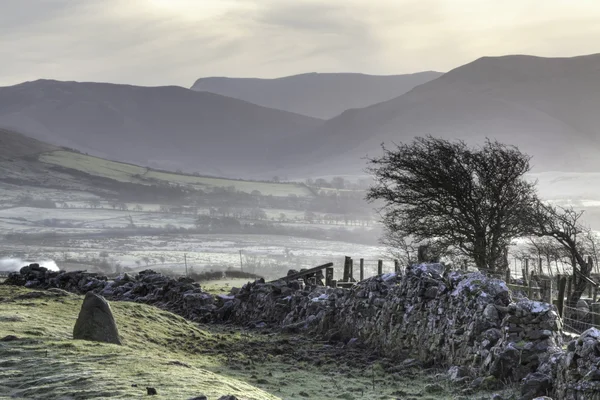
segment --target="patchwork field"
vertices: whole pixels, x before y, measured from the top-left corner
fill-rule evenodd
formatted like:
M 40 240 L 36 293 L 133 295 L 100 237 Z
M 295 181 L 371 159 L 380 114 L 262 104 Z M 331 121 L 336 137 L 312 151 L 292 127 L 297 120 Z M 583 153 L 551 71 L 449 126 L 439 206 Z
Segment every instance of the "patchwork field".
M 256 190 L 265 195 L 281 196 L 286 197 L 292 195 L 303 197 L 312 197 L 312 193 L 305 185 L 290 183 L 278 183 L 247 181 L 219 178 L 197 176 L 153 170 L 135 165 L 107 160 L 100 158 L 73 152 L 61 150 L 42 154 L 37 158 L 44 163 L 80 171 L 92 175 L 111 179 L 119 181 L 142 184 L 159 183 L 184 185 L 199 189 L 211 189 L 217 187 L 233 187 L 237 191 L 249 193 Z

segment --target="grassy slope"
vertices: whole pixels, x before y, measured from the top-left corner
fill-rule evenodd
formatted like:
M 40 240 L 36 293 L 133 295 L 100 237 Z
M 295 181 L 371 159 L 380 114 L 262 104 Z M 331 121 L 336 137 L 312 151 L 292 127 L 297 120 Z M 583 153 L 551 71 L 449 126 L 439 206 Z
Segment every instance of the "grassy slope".
M 125 399 L 146 398 L 146 385 L 156 388 L 159 395 L 153 399 L 189 399 L 203 393 L 213 400 L 224 394 L 235 394 L 241 399 L 346 399 L 395 399 L 399 398 L 431 400 L 470 399 L 490 399 L 490 393 L 460 394 L 461 389 L 449 385 L 442 376 L 434 375 L 435 370 L 411 369 L 397 369 L 403 360 L 385 360 L 364 350 L 334 346 L 300 336 L 250 333 L 236 328 L 217 326 L 199 326 L 170 313 L 146 305 L 118 302 L 110 303 L 124 344 L 120 346 L 71 340 L 72 331 L 82 300 L 81 296 L 53 297 L 49 295 L 38 299 L 18 298 L 34 291 L 0 285 L 0 340 L 7 335 L 16 335 L 20 340 L 0 342 L 0 399 L 18 398 L 39 399 L 95 399 L 116 398 Z M 439 391 L 428 390 L 427 385 L 440 383 Z
M 57 147 L 28 137 L 8 129 L 0 128 L 0 160 L 4 157 L 11 158 L 52 151 L 57 149 Z
M 126 399 L 146 397 L 146 386 L 155 387 L 159 393 L 158 399 L 186 399 L 203 393 L 213 399 L 225 394 L 233 394 L 250 399 L 270 400 L 278 398 L 232 377 L 212 373 L 208 369 L 218 369 L 218 365 L 209 357 L 192 356 L 218 345 L 218 338 L 179 317 L 152 307 L 131 303 L 112 303 L 113 312 L 118 323 L 124 346 L 119 346 L 71 340 L 73 327 L 81 302 L 81 297 L 71 295 L 60 299 L 49 298 L 3 303 L 0 309 L 0 338 L 9 335 L 15 335 L 23 340 L 2 343 L 0 350 L 0 393 L 18 398 L 38 398 L 51 399 L 70 398 L 81 399 L 110 397 Z M 0 286 L 0 297 L 10 297 L 30 291 Z
M 197 176 L 151 170 L 140 166 L 107 160 L 83 154 L 60 150 L 39 155 L 39 161 L 46 163 L 80 171 L 91 175 L 103 177 L 119 181 L 146 184 L 155 181 L 166 183 L 176 183 L 202 189 L 217 187 L 228 187 L 232 186 L 239 191 L 250 193 L 254 190 L 260 191 L 264 195 L 282 196 L 295 195 L 302 197 L 309 197 L 313 196 L 308 188 L 303 185 L 290 183 L 272 183 Z

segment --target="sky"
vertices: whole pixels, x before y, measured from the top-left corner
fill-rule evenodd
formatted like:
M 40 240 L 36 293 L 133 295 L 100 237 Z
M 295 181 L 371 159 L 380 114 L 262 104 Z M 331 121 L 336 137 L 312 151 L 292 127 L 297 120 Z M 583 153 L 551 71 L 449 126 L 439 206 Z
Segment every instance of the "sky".
M 189 87 L 200 77 L 219 76 L 272 78 L 308 72 L 357 72 L 373 74 L 401 74 L 428 70 L 447 71 L 483 56 L 526 54 L 549 57 L 567 57 L 600 52 L 600 1 L 595 0 L 199 0 L 0 0 L 0 87 L 40 78 L 66 80 L 123 83 L 150 86 L 173 85 Z

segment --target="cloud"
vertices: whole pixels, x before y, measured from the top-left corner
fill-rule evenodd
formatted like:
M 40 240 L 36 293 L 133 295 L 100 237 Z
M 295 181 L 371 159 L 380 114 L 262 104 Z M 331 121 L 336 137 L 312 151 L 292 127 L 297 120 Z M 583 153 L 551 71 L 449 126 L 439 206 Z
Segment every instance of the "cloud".
M 65 80 L 103 81 L 149 85 L 175 84 L 189 87 L 198 77 L 214 75 L 273 77 L 312 71 L 340 71 L 388 74 L 414 72 L 422 70 L 447 70 L 486 55 L 525 53 L 547 56 L 569 56 L 599 51 L 600 28 L 596 22 L 600 17 L 600 3 L 583 0 L 575 7 L 567 0 L 540 3 L 535 0 L 357 0 L 165 0 L 3 0 L 0 29 L 0 86 L 43 77 Z

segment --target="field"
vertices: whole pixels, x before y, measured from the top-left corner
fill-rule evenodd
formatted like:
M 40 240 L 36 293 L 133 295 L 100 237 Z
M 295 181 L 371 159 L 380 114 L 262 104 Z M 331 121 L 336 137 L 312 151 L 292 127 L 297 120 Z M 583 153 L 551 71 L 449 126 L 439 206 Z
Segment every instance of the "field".
M 26 260 L 55 260 L 61 269 L 65 264 L 76 263 L 79 270 L 82 265 L 88 265 L 92 269 L 94 264 L 104 259 L 114 268 L 118 264 L 126 270 L 138 271 L 147 268 L 170 271 L 181 275 L 185 273 L 185 260 L 189 271 L 200 272 L 233 268 L 255 273 L 268 278 L 275 278 L 286 273 L 288 269 L 306 268 L 333 261 L 337 268 L 336 275 L 341 273 L 344 255 L 367 259 L 367 271 L 370 276 L 376 273 L 376 259 L 385 256 L 385 249 L 380 247 L 275 235 L 246 235 L 242 234 L 218 235 L 207 234 L 183 235 L 166 235 L 156 236 L 117 237 L 106 235 L 74 237 L 48 238 L 32 246 L 28 243 L 7 243 L 0 254 L 0 258 L 17 257 Z M 384 265 L 387 270 L 393 270 L 393 263 L 387 259 Z
M 237 191 L 249 193 L 257 189 L 261 194 L 286 197 L 292 195 L 300 197 L 312 197 L 312 193 L 305 185 L 292 183 L 278 183 L 247 181 L 198 176 L 152 170 L 144 167 L 108 160 L 83 154 L 60 150 L 42 154 L 37 158 L 44 163 L 80 171 L 88 174 L 124 182 L 143 184 L 159 183 L 168 184 L 177 184 L 203 190 L 219 187 L 233 187 Z
M 193 324 L 173 314 L 143 304 L 112 302 L 111 306 L 124 346 L 72 340 L 72 330 L 83 299 L 79 296 L 58 297 L 46 292 L 38 292 L 42 297 L 32 297 L 31 290 L 0 285 L 0 339 L 10 337 L 0 342 L 0 399 L 22 398 L 27 399 L 128 399 L 147 398 L 146 387 L 154 387 L 159 394 L 152 398 L 174 400 L 187 399 L 204 394 L 211 400 L 227 394 L 237 395 L 241 400 L 312 399 L 378 399 L 417 398 L 427 400 L 474 399 L 490 399 L 490 393 L 460 394 L 461 388 L 453 386 L 445 379 L 444 369 L 402 368 L 402 359 L 390 360 L 359 348 L 334 345 L 299 336 Z

